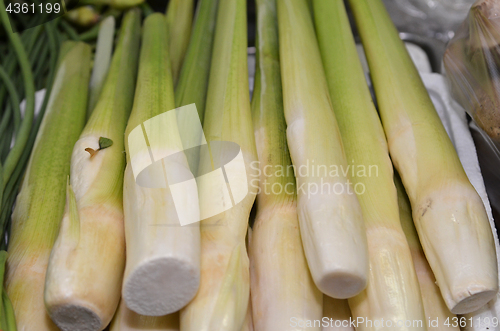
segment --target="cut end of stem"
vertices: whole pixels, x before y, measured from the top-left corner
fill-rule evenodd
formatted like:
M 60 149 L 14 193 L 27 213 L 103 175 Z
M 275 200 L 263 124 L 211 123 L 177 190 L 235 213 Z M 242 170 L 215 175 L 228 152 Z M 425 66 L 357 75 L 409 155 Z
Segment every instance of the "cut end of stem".
M 52 319 L 61 330 L 66 331 L 98 331 L 102 329 L 102 321 L 96 313 L 90 309 L 79 305 L 70 304 L 66 304 L 55 309 L 51 314 Z
M 123 298 L 128 308 L 139 314 L 151 316 L 163 316 L 178 311 L 192 300 L 198 290 L 200 278 L 197 266 L 195 266 L 175 258 L 156 258 L 145 263 L 136 268 L 125 281 L 123 289 Z
M 467 295 L 471 295 L 465 299 L 461 301 L 452 308 L 451 307 L 451 312 L 455 314 L 465 314 L 476 311 L 487 304 L 490 301 L 497 295 L 498 291 L 492 290 L 487 291 L 480 291 L 476 293 L 471 293 L 471 291 L 468 291 Z
M 358 294 L 366 288 L 367 283 L 367 279 L 362 275 L 358 275 L 347 272 L 338 271 L 340 272 L 333 272 L 325 275 L 317 284 L 319 290 L 332 298 L 341 299 L 345 299 L 350 298 Z

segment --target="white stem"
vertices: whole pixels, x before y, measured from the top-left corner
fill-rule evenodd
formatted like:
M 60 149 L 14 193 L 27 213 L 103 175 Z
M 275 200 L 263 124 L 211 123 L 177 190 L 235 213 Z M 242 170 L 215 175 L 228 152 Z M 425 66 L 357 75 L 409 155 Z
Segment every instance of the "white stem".
M 324 293 L 337 298 L 346 298 L 356 295 L 366 287 L 368 266 L 366 237 L 361 209 L 349 179 L 349 175 L 342 172 L 348 165 L 344 152 L 338 127 L 333 111 L 319 49 L 309 9 L 305 0 L 297 1 L 279 0 L 278 5 L 281 69 L 288 144 L 291 157 L 296 169 L 298 200 L 298 215 L 303 244 L 309 267 L 316 285 Z M 331 174 L 332 169 L 337 169 L 336 174 Z
M 292 317 L 297 321 L 317 320 L 321 319 L 322 309 L 322 294 L 315 285 L 309 271 L 302 246 L 295 205 L 285 208 L 268 208 L 259 212 L 257 216 L 253 231 L 250 253 L 251 263 L 251 295 L 253 303 L 253 315 L 256 330 L 262 331 L 287 330 L 295 330 L 291 323 Z
M 101 330 L 108 325 L 118 305 L 125 262 L 125 240 L 123 224 L 123 210 L 120 203 L 110 198 L 100 203 L 95 203 L 95 190 L 93 186 L 98 175 L 103 170 L 103 162 L 109 153 L 115 153 L 110 149 L 101 151 L 92 158 L 85 150 L 86 147 L 98 149 L 99 135 L 83 136 L 75 145 L 72 157 L 71 184 L 67 198 L 68 206 L 56 241 L 51 254 L 47 272 L 45 288 L 45 303 L 51 317 L 61 330 Z
M 200 275 L 200 241 L 199 224 L 181 226 L 179 222 L 172 196 L 168 188 L 145 188 L 136 184 L 131 166 L 127 165 L 125 172 L 124 191 L 124 207 L 126 228 L 127 260 L 122 295 L 128 307 L 138 313 L 146 315 L 159 316 L 171 313 L 180 309 L 192 299 L 198 290 Z

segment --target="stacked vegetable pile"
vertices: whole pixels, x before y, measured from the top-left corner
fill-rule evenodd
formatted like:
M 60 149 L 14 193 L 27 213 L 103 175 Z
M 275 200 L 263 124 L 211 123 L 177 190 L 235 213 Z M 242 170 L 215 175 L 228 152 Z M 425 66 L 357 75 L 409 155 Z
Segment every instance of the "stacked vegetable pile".
M 58 19 L 18 34 L 11 32 L 4 6 L 0 4 L 0 17 L 11 46 L 1 49 L 0 122 L 0 221 L 3 250 L 0 254 L 0 279 L 4 285 L 0 302 L 0 330 L 153 330 L 220 331 L 333 330 L 332 320 L 351 318 L 385 322 L 386 327 L 402 329 L 427 329 L 429 320 L 438 318 L 442 329 L 447 318 L 476 311 L 498 295 L 498 273 L 494 239 L 484 205 L 468 179 L 427 92 L 381 0 L 349 0 L 349 4 L 366 53 L 377 102 L 373 102 L 357 52 L 343 0 L 256 0 L 257 12 L 256 74 L 253 98 L 250 102 L 247 56 L 246 0 L 198 0 L 195 16 L 193 0 L 170 0 L 166 15 L 153 12 L 147 5 L 119 0 L 88 3 L 121 8 L 81 35 L 68 22 Z M 156 155 L 176 155 L 175 169 L 193 179 L 223 169 L 224 189 L 200 180 L 194 194 L 185 193 L 180 207 L 172 186 L 142 187 L 131 164 L 139 162 L 167 178 L 170 165 Z M 190 225 L 179 225 L 179 207 L 201 217 L 208 192 L 212 201 L 236 201 L 233 206 Z M 195 104 L 205 134 L 201 138 L 176 108 Z M 239 147 L 244 172 L 226 164 L 228 151 L 218 148 L 228 142 Z M 208 150 L 184 151 L 177 142 L 188 136 L 197 144 L 206 138 Z M 46 88 L 39 115 L 35 116 L 35 91 Z M 70 14 L 70 21 L 88 21 L 88 10 Z M 163 116 L 174 119 L 159 127 L 147 123 Z M 374 168 L 377 172 L 364 177 L 352 169 Z M 134 138 L 147 137 L 142 154 Z M 367 324 L 358 324 L 357 330 L 373 329 Z M 18 106 L 26 98 L 23 116 Z M 332 166 L 343 170 L 331 175 Z M 120 26 L 115 38 L 115 20 Z M 236 194 L 246 192 L 237 202 Z

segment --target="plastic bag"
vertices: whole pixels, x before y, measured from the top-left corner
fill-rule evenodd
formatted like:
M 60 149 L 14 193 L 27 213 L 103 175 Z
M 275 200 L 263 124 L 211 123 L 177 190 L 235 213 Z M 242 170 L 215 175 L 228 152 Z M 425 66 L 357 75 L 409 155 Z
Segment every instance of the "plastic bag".
M 488 162 L 480 163 L 486 183 L 493 191 L 488 192 L 496 209 L 500 211 L 500 186 L 500 0 L 478 0 L 472 6 L 466 19 L 458 29 L 454 37 L 450 42 L 444 56 L 444 64 L 447 76 L 449 80 L 453 96 L 466 110 L 472 118 L 477 126 L 480 134 L 475 135 L 476 145 L 478 146 L 479 158 Z
M 496 153 L 500 148 L 500 0 L 478 0 L 472 7 L 467 17 L 448 46 L 444 58 L 444 63 L 447 75 L 451 83 L 453 95 L 469 113 L 476 123 L 488 136 L 496 146 Z
M 454 32 L 463 21 L 467 14 L 471 6 L 476 0 L 383 0 L 384 3 L 393 21 L 400 32 L 407 33 L 411 35 L 415 35 L 419 38 L 432 38 L 433 47 L 437 47 L 436 51 L 439 53 L 439 59 L 437 65 L 441 65 L 441 58 L 445 48 L 445 43 L 449 42 L 453 36 Z

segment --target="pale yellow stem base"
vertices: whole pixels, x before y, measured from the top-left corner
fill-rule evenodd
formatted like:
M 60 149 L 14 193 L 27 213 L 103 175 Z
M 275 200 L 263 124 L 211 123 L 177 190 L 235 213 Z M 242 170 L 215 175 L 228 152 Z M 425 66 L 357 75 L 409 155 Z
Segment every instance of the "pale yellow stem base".
M 180 331 L 179 322 L 179 313 L 176 313 L 158 317 L 140 315 L 127 308 L 123 300 L 122 300 L 110 327 L 110 331 Z
M 8 262 L 6 277 L 6 285 L 7 293 L 12 303 L 15 314 L 17 327 L 17 331 L 59 331 L 59 328 L 53 323 L 45 309 L 44 298 L 43 300 L 46 270 L 49 258 L 50 251 L 42 252 L 30 255 L 29 259 L 22 259 L 21 263 L 17 262 L 22 258 L 18 254 L 18 250 L 11 249 Z

